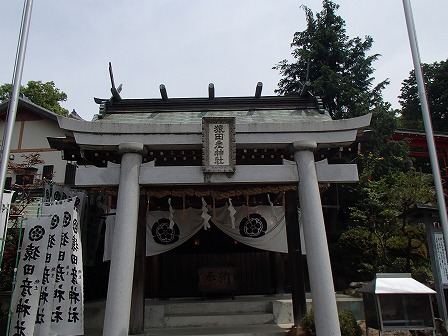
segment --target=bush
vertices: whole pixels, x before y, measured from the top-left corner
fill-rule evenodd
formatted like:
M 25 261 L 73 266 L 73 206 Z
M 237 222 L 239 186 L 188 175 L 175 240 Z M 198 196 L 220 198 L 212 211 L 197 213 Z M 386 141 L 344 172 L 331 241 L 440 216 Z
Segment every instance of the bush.
M 344 310 L 338 313 L 339 317 L 340 326 L 341 334 L 343 336 L 362 336 L 362 331 L 360 326 L 358 325 L 353 313 L 348 311 Z M 316 336 L 316 332 L 314 320 L 314 314 L 312 310 L 309 310 L 305 315 L 302 320 L 302 327 L 305 336 Z
M 6 335 L 7 326 L 9 310 L 11 296 L 11 292 L 0 292 L 0 335 Z
M 362 332 L 361 328 L 358 324 L 355 317 L 354 317 L 353 313 L 352 313 L 348 311 L 344 310 L 340 312 L 339 313 L 339 318 L 341 331 L 341 335 L 344 336 L 361 336 Z

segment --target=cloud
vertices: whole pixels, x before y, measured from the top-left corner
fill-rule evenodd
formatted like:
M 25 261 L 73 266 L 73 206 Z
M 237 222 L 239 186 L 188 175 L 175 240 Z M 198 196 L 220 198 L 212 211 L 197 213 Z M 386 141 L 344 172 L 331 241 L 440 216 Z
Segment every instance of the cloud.
M 264 84 L 263 95 L 273 95 L 280 75 L 271 68 L 282 59 L 290 59 L 290 45 L 294 32 L 306 29 L 306 19 L 300 4 L 308 5 L 314 12 L 321 10 L 321 2 L 312 1 L 230 0 L 178 0 L 94 1 L 80 0 L 75 2 L 44 1 L 34 3 L 30 34 L 22 83 L 32 80 L 54 81 L 57 87 L 68 94 L 68 101 L 63 105 L 70 110 L 75 109 L 83 117 L 89 120 L 99 110 L 92 100 L 94 96 L 105 98 L 110 97 L 108 62 L 113 62 L 116 85 L 123 83 L 123 98 L 153 98 L 159 96 L 158 84 L 165 83 L 170 97 L 206 97 L 208 83 L 215 82 L 216 96 L 238 96 L 253 95 L 256 83 L 261 80 Z M 350 37 L 371 35 L 375 41 L 372 53 L 382 54 L 380 60 L 374 64 L 376 71 L 374 75 L 379 81 L 390 77 L 391 84 L 384 93 L 385 98 L 398 107 L 397 98 L 401 83 L 408 75 L 412 65 L 402 5 L 400 1 L 339 0 L 339 13 L 345 20 Z M 446 0 L 434 0 L 426 3 L 414 1 L 414 14 L 423 63 L 447 59 L 448 48 L 444 34 L 448 24 L 445 18 L 448 7 Z M 0 2 L 0 21 L 2 25 L 1 82 L 11 82 L 22 7 L 21 2 L 8 0 Z

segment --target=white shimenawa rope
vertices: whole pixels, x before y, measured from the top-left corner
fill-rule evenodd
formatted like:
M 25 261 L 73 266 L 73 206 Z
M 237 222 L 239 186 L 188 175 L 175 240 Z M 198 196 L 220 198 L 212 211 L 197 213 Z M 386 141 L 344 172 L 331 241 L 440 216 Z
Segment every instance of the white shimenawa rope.
M 202 209 L 201 207 L 202 212 L 201 216 L 204 220 L 203 225 L 205 230 L 209 229 L 210 227 L 209 221 L 211 217 L 208 213 L 207 203 L 203 197 L 201 198 L 202 202 Z
M 235 226 L 235 215 L 237 211 L 235 209 L 232 203 L 232 201 L 230 197 L 228 200 L 229 204 L 228 209 L 230 215 L 232 227 L 234 230 Z
M 169 228 L 171 229 L 173 228 L 175 223 L 173 219 L 174 210 L 171 204 L 171 198 L 168 198 L 169 210 L 169 219 L 170 223 Z
M 274 219 L 276 220 L 272 222 L 278 223 L 279 221 L 278 215 L 276 214 L 273 202 L 271 201 L 270 196 L 271 195 L 267 194 L 268 201 L 271 209 L 272 215 L 272 219 L 276 218 Z

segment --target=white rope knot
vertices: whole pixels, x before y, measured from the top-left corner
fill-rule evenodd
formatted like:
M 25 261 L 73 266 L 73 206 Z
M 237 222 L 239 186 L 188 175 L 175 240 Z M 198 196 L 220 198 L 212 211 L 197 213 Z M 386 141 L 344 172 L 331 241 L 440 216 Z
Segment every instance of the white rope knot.
M 232 227 L 234 230 L 235 226 L 235 215 L 237 211 L 235 209 L 232 203 L 232 201 L 230 197 L 228 200 L 229 204 L 228 209 L 231 221 Z
M 206 202 L 204 198 L 203 197 L 201 198 L 202 204 L 202 209 L 201 207 L 202 212 L 201 217 L 204 219 L 203 226 L 205 230 L 209 229 L 210 227 L 209 221 L 211 217 L 208 213 L 207 203 Z

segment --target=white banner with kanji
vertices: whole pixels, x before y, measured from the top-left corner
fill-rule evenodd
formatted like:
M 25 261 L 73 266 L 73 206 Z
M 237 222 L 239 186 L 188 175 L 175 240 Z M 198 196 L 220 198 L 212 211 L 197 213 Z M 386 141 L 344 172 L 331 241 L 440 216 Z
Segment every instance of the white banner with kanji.
M 0 220 L 0 239 L 2 239 L 7 236 L 6 235 L 7 228 L 8 224 L 9 215 L 11 202 L 14 192 L 15 191 L 10 191 L 12 192 L 4 192 L 3 195 L 1 207 Z
M 82 257 L 78 212 L 75 205 L 76 199 L 69 198 L 63 201 L 52 203 L 48 203 L 43 207 L 41 217 L 28 220 L 26 226 L 18 270 L 12 305 L 12 321 L 10 329 L 10 336 L 19 335 L 23 336 L 34 335 L 83 335 L 83 290 Z
M 24 336 L 33 335 L 39 299 L 41 282 L 45 261 L 46 249 L 48 241 L 48 229 L 47 220 L 43 218 L 32 218 L 27 221 L 27 225 L 25 230 L 17 273 L 15 288 L 11 306 L 12 312 L 9 336 L 19 335 Z

